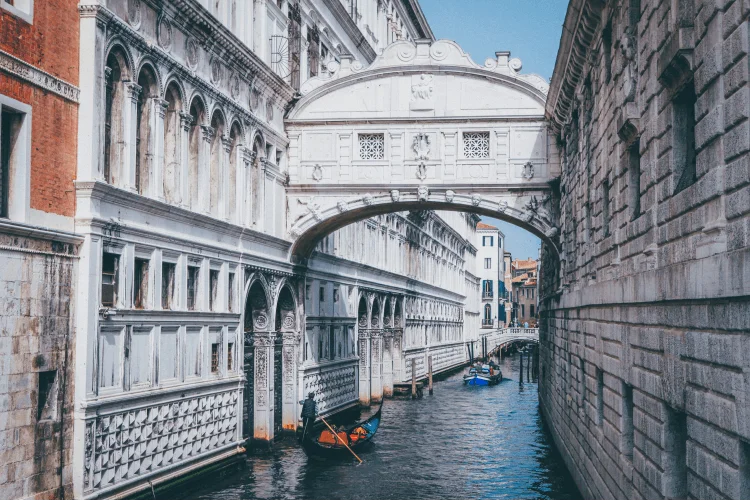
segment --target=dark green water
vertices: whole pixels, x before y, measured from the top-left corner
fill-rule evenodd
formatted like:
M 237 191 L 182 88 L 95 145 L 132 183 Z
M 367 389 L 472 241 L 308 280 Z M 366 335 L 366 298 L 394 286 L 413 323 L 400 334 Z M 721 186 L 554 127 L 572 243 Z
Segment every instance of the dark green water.
M 501 364 L 505 380 L 495 387 L 465 387 L 459 373 L 436 383 L 434 395 L 417 400 L 388 400 L 384 403 L 382 424 L 372 444 L 360 454 L 365 463 L 357 467 L 354 461 L 310 459 L 292 440 L 278 444 L 273 452 L 251 456 L 236 469 L 219 477 L 205 478 L 199 485 L 171 494 L 174 498 L 203 499 L 271 499 L 286 498 L 309 499 L 423 499 L 427 498 L 556 499 L 581 498 L 540 417 L 536 381 L 519 383 L 517 355 L 505 359 Z

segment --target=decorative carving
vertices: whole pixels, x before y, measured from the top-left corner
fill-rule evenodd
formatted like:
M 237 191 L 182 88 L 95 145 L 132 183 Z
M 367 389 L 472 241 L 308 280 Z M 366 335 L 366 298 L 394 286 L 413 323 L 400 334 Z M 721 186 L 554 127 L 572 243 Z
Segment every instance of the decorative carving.
M 250 94 L 249 105 L 252 112 L 257 113 L 260 103 L 260 92 L 256 89 L 254 89 Z
M 267 99 L 266 104 L 266 113 L 267 121 L 271 122 L 274 118 L 274 109 L 273 102 L 271 99 Z
M 339 211 L 343 213 L 344 212 L 348 209 L 348 203 L 344 201 L 340 201 L 337 203 L 337 207 Z
M 230 94 L 233 99 L 237 100 L 240 94 L 240 81 L 239 76 L 235 73 L 233 73 L 229 81 L 229 86 Z
M 259 330 L 265 329 L 268 325 L 268 319 L 267 315 L 263 312 L 259 312 L 255 315 L 253 325 L 254 323 L 254 329 Z
M 365 160 L 384 160 L 384 134 L 358 134 L 360 159 Z
M 522 63 L 521 59 L 517 58 L 513 58 L 509 60 L 508 64 L 511 70 L 515 72 L 520 72 L 522 68 Z
M 471 195 L 471 201 L 473 206 L 479 206 L 480 202 L 481 204 L 482 199 L 481 195 L 475 193 Z
M 532 163 L 531 162 L 527 162 L 524 166 L 522 170 L 522 175 L 525 179 L 530 180 L 534 177 L 534 167 Z
M 78 103 L 80 92 L 78 88 L 50 74 L 40 70 L 13 56 L 0 50 L 0 70 L 11 74 L 43 89 L 49 91 L 70 101 Z
M 352 365 L 344 367 L 321 368 L 312 373 L 306 374 L 303 381 L 303 392 L 305 395 L 311 392 L 315 393 L 319 412 L 324 412 L 329 409 L 335 408 L 347 403 L 356 401 L 357 397 L 356 390 L 356 368 Z
M 412 146 L 413 150 L 415 153 L 415 160 L 426 160 L 429 158 L 430 148 L 430 141 L 429 136 L 423 133 L 420 133 L 416 135 L 415 134 Z
M 530 200 L 524 205 L 524 208 L 528 213 L 527 221 L 531 221 L 535 217 L 547 225 L 554 228 L 556 226 L 552 215 L 550 211 L 547 207 L 550 203 L 552 196 L 548 195 L 540 201 L 538 201 L 536 196 L 532 196 Z
M 265 393 L 262 391 L 268 387 L 268 351 L 266 347 L 257 347 L 257 335 L 256 337 L 255 369 L 255 382 L 258 394 Z
M 420 162 L 417 167 L 416 172 L 416 177 L 422 181 L 426 179 L 427 175 L 427 171 L 426 166 L 424 162 Z
M 433 74 L 424 73 L 419 76 L 418 80 L 414 83 L 412 85 L 411 91 L 412 93 L 410 105 L 410 109 L 415 111 L 430 110 L 434 109 L 434 95 Z
M 455 192 L 454 191 L 449 189 L 445 193 L 445 197 L 446 201 L 450 203 L 451 202 L 453 201 L 455 194 Z
M 186 39 L 186 60 L 187 64 L 191 69 L 195 69 L 199 63 L 200 57 L 200 52 L 198 42 L 194 38 L 190 37 Z
M 373 203 L 373 199 L 372 195 L 368 193 L 363 196 L 362 200 L 364 204 L 364 205 L 368 206 L 372 204 Z
M 635 44 L 635 39 L 632 33 L 632 28 L 626 25 L 620 44 L 620 50 L 624 59 L 624 65 L 622 77 L 622 89 L 624 102 L 634 101 L 637 84 L 637 77 L 638 73 L 637 66 L 637 52 Z
M 173 37 L 172 34 L 172 27 L 170 22 L 166 16 L 162 16 L 159 21 L 158 26 L 157 40 L 159 44 L 164 50 L 168 51 L 171 49 Z
M 463 132 L 464 156 L 467 159 L 486 159 L 490 157 L 489 132 Z
M 418 187 L 418 191 L 417 193 L 419 201 L 426 201 L 429 195 L 429 191 L 428 187 L 424 186 L 420 186 Z
M 213 58 L 210 64 L 210 75 L 212 83 L 217 86 L 221 83 L 223 75 L 223 69 L 220 60 L 217 58 Z
M 508 207 L 508 202 L 504 200 L 498 203 L 498 211 L 502 213 L 504 213 L 507 211 Z
M 322 221 L 322 216 L 320 212 L 320 205 L 315 197 L 309 198 L 302 198 L 298 199 L 298 203 L 303 206 L 307 207 L 308 214 L 306 215 L 310 215 L 317 221 Z
M 176 402 L 149 406 L 98 415 L 86 422 L 84 468 L 84 492 L 90 493 L 122 484 L 174 465 L 191 461 L 195 458 L 233 443 L 237 435 L 238 420 L 237 411 L 239 396 L 237 389 L 192 397 Z
M 400 198 L 400 191 L 398 190 L 391 190 L 390 192 L 391 198 L 393 202 L 399 202 Z
M 313 168 L 312 175 L 312 179 L 316 181 L 320 181 L 323 177 L 323 172 L 321 167 L 320 164 L 315 164 Z
M 137 29 L 140 25 L 141 21 L 141 0 L 127 0 L 127 7 L 128 21 L 130 25 Z

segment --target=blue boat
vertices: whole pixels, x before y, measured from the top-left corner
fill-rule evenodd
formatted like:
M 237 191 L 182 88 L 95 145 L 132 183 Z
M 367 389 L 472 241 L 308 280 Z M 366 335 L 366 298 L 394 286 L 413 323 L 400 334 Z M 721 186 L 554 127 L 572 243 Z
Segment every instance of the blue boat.
M 489 386 L 497 384 L 502 380 L 502 374 L 499 367 L 488 365 L 487 364 L 481 365 L 478 364 L 470 367 L 469 373 L 463 376 L 464 384 L 470 386 Z

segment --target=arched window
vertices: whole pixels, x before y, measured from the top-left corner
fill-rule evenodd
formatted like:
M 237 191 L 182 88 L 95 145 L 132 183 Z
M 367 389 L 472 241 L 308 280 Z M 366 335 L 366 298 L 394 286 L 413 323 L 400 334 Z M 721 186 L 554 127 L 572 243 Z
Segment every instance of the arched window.
M 210 164 L 210 206 L 210 212 L 214 217 L 219 215 L 221 187 L 222 180 L 221 177 L 221 164 L 223 152 L 223 146 L 222 141 L 225 128 L 225 122 L 221 112 L 217 111 L 213 114 L 211 125 L 214 135 L 211 143 Z
M 253 225 L 257 225 L 260 212 L 261 194 L 261 159 L 265 157 L 263 142 L 261 136 L 256 136 L 253 146 L 254 159 L 250 174 L 251 182 L 251 191 L 252 209 L 251 207 L 252 221 Z
M 230 133 L 229 171 L 229 191 L 228 195 L 229 205 L 228 215 L 230 221 L 237 222 L 238 218 L 237 210 L 237 176 L 239 148 L 242 138 L 242 133 L 239 125 L 235 122 L 232 127 Z
M 202 134 L 201 125 L 205 125 L 205 109 L 200 99 L 194 98 L 190 108 L 190 113 L 192 120 L 189 135 L 188 181 L 189 204 L 191 209 L 195 211 L 200 210 L 199 192 L 198 187 L 200 183 L 200 150 L 202 138 Z
M 167 88 L 165 95 L 165 100 L 167 104 L 164 127 L 164 176 L 163 183 L 165 200 L 169 203 L 181 203 L 180 183 L 181 165 L 181 149 L 180 145 L 181 127 L 180 111 L 182 110 L 182 100 L 180 91 L 176 83 L 172 82 Z
M 158 97 L 157 79 L 154 72 L 150 66 L 143 66 L 138 78 L 138 84 L 141 88 L 140 98 L 137 103 L 136 118 L 137 125 L 136 132 L 136 157 L 135 182 L 138 193 L 143 194 L 148 194 L 150 179 L 151 167 L 153 163 L 153 148 L 150 123 L 153 111 L 152 106 L 153 99 Z
M 125 96 L 125 83 L 129 78 L 129 70 L 127 66 L 127 60 L 121 50 L 115 49 L 108 56 L 105 71 L 105 92 L 104 143 L 103 176 L 106 183 L 116 184 L 121 181 L 122 158 L 125 136 L 123 118 L 123 108 Z
M 485 321 L 487 321 L 491 320 L 492 316 L 491 305 L 489 304 L 485 304 L 484 307 L 484 315 Z

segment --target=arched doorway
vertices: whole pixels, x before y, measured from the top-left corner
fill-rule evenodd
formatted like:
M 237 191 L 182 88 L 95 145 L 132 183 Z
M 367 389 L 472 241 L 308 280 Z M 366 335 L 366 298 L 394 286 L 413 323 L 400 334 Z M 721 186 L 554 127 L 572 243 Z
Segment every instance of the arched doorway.
M 244 361 L 243 368 L 246 378 L 243 403 L 243 438 L 247 439 L 258 438 L 255 433 L 256 395 L 255 388 L 256 380 L 256 349 L 263 349 L 260 344 L 256 347 L 255 338 L 256 334 L 262 334 L 267 329 L 268 319 L 267 295 L 260 280 L 255 279 L 251 284 L 247 294 L 243 327 L 244 335 Z M 263 382 L 262 366 L 258 365 L 257 370 L 261 371 L 259 383 Z M 258 397 L 259 403 L 264 403 L 263 397 Z M 261 360 L 266 359 L 261 354 Z
M 370 402 L 378 402 L 382 401 L 383 394 L 382 373 L 382 356 L 383 332 L 381 328 L 381 298 L 375 297 L 372 304 L 370 319 L 370 397 Z
M 366 298 L 363 294 L 359 299 L 358 312 L 357 333 L 358 345 L 359 367 L 359 400 L 362 405 L 369 405 L 370 401 L 370 370 L 369 366 L 370 354 L 370 337 L 368 307 Z
M 274 398 L 273 427 L 275 439 L 280 438 L 285 431 L 295 432 L 297 422 L 295 413 L 294 386 L 296 363 L 297 329 L 296 312 L 296 302 L 292 291 L 289 285 L 285 284 L 281 288 L 277 302 L 275 320 L 274 365 L 274 384 L 273 388 Z

